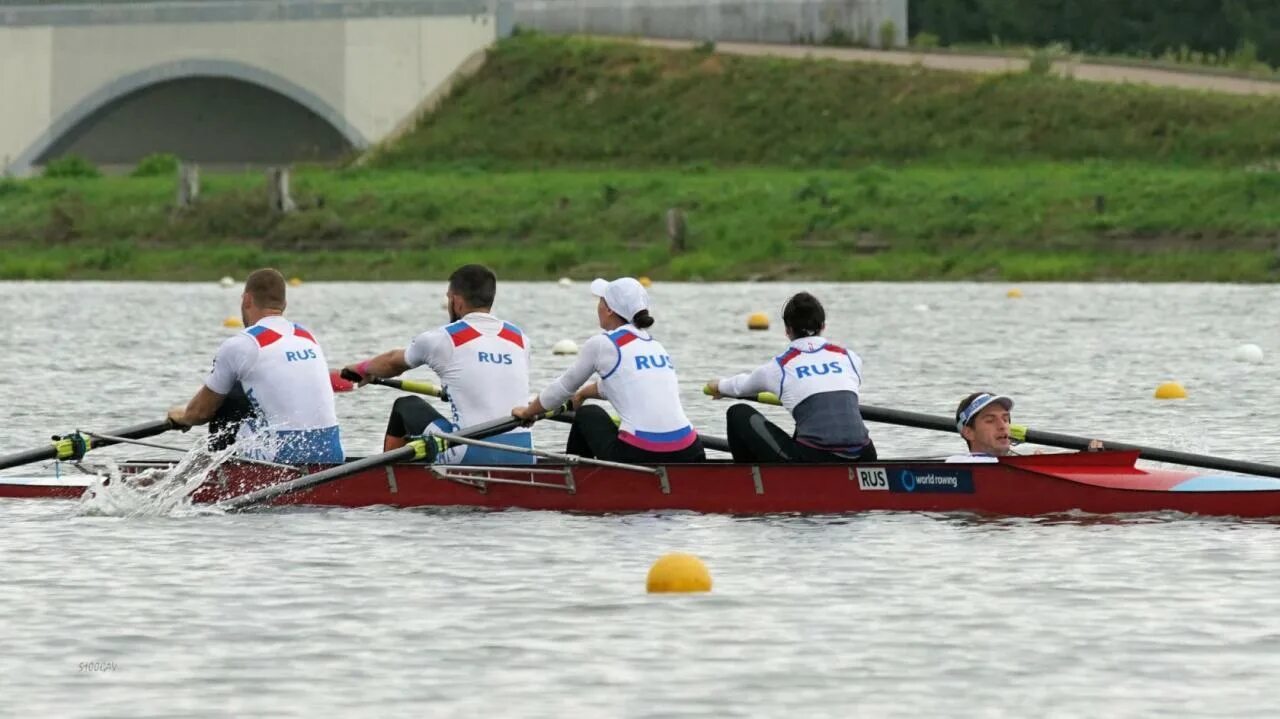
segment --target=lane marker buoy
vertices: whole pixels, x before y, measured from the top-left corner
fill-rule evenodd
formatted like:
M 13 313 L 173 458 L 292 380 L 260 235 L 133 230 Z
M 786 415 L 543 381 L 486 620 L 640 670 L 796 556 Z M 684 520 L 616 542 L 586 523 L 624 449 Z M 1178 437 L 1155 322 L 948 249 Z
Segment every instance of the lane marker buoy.
M 750 315 L 747 320 L 747 327 L 751 330 L 768 330 L 770 325 L 768 316 L 764 313 L 757 312 Z
M 698 557 L 684 553 L 671 553 L 661 556 L 651 567 L 646 578 L 646 588 L 649 593 L 678 593 L 709 592 L 712 587 L 711 576 L 706 566 Z
M 1183 399 L 1187 398 L 1187 391 L 1179 382 L 1169 381 L 1160 384 L 1156 389 L 1154 395 L 1156 399 L 1168 400 L 1175 399 Z

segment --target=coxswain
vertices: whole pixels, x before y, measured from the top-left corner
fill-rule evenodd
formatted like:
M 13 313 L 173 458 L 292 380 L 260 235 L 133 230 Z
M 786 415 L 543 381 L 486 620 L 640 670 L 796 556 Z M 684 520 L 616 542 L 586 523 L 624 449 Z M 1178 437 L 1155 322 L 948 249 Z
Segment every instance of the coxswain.
M 177 426 L 186 427 L 210 423 L 210 445 L 216 449 L 238 443 L 244 456 L 295 465 L 341 463 L 344 459 L 328 365 L 318 341 L 309 330 L 283 317 L 286 306 L 286 280 L 280 272 L 270 268 L 257 270 L 248 276 L 241 301 L 241 314 L 245 329 L 226 339 L 217 350 L 211 370 L 203 385 L 186 405 L 173 406 L 167 417 Z
M 968 454 L 947 457 L 947 462 L 997 462 L 999 457 L 1018 454 L 1012 449 L 1011 418 L 1013 399 L 986 391 L 972 393 L 960 401 L 955 413 L 956 429 L 968 446 Z M 1102 441 L 1093 438 L 1089 443 L 1085 451 L 1100 451 L 1106 449 Z
M 496 297 L 496 275 L 488 268 L 478 264 L 469 264 L 456 269 L 450 276 L 446 296 L 450 324 L 418 334 L 406 348 L 394 349 L 346 368 L 367 383 L 370 379 L 395 377 L 411 369 L 425 365 L 437 374 L 451 404 L 451 415 L 447 418 L 420 396 L 403 396 L 394 401 L 383 444 L 384 452 L 404 446 L 410 438 L 436 432 L 447 432 L 507 417 L 513 403 L 525 401 L 529 395 L 530 342 L 519 327 L 490 313 Z M 534 458 L 528 454 L 465 445 L 453 447 L 431 460 L 436 463 L 477 465 L 533 463 Z M 532 434 L 528 428 L 521 427 L 485 440 L 532 450 Z
M 626 277 L 610 281 L 598 278 L 591 283 L 591 293 L 597 297 L 597 319 L 603 332 L 584 342 L 575 363 L 530 402 L 511 409 L 511 414 L 527 422 L 571 399 L 576 411 L 566 448 L 570 454 L 622 462 L 659 464 L 703 461 L 706 453 L 680 402 L 678 381 L 672 357 L 647 330 L 655 323 L 650 313 L 648 293 L 635 278 Z M 617 424 L 605 409 L 597 405 L 583 405 L 587 399 L 607 399 L 621 418 Z M 587 383 L 594 374 L 599 376 L 599 381 Z
M 727 410 L 727 438 L 734 461 L 744 463 L 810 462 L 817 463 L 875 461 L 877 454 L 859 409 L 863 362 L 858 355 L 825 339 L 825 310 L 817 298 L 805 291 L 790 297 L 783 310 L 784 327 L 790 344 L 786 351 L 750 372 L 709 382 L 705 391 L 713 397 L 753 398 L 761 392 L 774 392 L 795 421 L 795 432 L 789 434 L 746 403 L 735 404 Z

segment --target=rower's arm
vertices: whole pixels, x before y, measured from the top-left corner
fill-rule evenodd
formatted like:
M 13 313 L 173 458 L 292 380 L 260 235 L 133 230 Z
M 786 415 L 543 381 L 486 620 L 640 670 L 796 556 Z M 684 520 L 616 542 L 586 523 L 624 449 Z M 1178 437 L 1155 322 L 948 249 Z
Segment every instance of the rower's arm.
M 748 373 L 744 373 L 715 381 L 715 390 L 717 394 L 729 397 L 744 398 L 753 398 L 762 392 L 772 392 L 776 393 L 780 392 L 781 370 L 776 361 L 770 361 L 760 366 Z
M 362 377 L 364 382 L 377 378 L 388 378 L 395 377 L 410 369 L 410 365 L 405 361 L 405 349 L 393 349 L 365 361 L 348 366 L 347 369 Z
M 170 410 L 168 417 L 174 424 L 183 427 L 190 427 L 204 424 L 212 419 L 225 399 L 225 395 L 219 394 L 203 385 L 185 406 L 179 405 Z
M 542 407 L 557 407 L 572 398 L 593 375 L 598 372 L 603 376 L 613 369 L 616 363 L 614 359 L 616 351 L 606 335 L 601 334 L 593 337 L 584 343 L 576 360 L 564 373 L 541 392 L 538 398 Z

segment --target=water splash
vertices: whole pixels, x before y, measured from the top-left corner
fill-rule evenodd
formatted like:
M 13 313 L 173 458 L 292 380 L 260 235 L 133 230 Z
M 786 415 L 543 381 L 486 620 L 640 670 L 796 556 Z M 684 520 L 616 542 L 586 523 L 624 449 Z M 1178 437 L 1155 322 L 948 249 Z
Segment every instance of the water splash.
M 272 454 L 279 441 L 271 431 L 241 435 L 233 445 L 219 450 L 210 450 L 202 435 L 174 466 L 148 469 L 140 472 L 122 472 L 117 464 L 109 460 L 95 471 L 94 478 L 80 499 L 78 514 L 83 516 L 138 517 L 171 516 L 188 516 L 223 513 L 217 505 L 194 504 L 192 500 L 197 490 L 210 479 L 221 466 L 237 457 L 255 457 Z

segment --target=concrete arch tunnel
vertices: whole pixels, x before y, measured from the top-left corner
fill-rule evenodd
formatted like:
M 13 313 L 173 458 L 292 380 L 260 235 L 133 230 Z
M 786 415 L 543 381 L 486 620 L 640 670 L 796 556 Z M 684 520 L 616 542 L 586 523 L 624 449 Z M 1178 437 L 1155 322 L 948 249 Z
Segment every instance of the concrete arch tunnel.
M 67 109 L 14 163 L 19 170 L 68 154 L 80 155 L 95 163 L 107 165 L 132 164 L 149 154 L 166 151 L 196 162 L 242 165 L 331 160 L 367 146 L 369 142 L 333 107 L 309 91 L 273 73 L 243 63 L 221 60 L 189 60 L 156 66 L 114 80 Z

